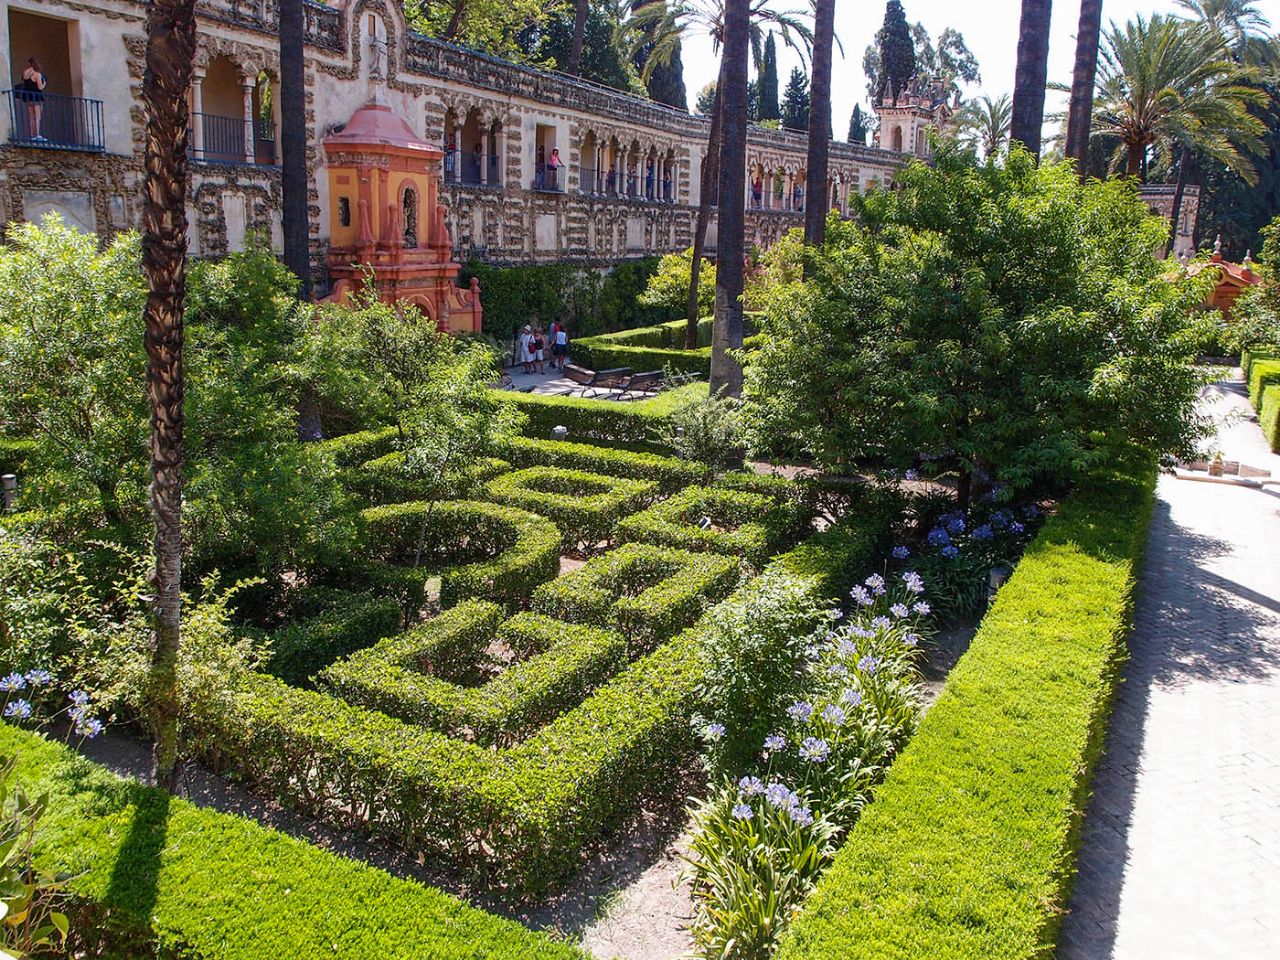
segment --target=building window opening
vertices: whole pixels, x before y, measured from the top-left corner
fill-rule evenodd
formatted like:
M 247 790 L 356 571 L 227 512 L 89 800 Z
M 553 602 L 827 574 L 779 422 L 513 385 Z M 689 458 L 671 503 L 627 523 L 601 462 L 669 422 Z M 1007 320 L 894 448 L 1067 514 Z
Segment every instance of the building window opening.
M 348 228 L 351 224 L 351 213 L 350 198 L 345 196 L 338 197 L 338 218 L 339 226 Z
M 403 202 L 403 221 L 404 229 L 403 236 L 405 248 L 414 249 L 418 248 L 418 205 L 416 191 L 410 187 L 404 191 Z

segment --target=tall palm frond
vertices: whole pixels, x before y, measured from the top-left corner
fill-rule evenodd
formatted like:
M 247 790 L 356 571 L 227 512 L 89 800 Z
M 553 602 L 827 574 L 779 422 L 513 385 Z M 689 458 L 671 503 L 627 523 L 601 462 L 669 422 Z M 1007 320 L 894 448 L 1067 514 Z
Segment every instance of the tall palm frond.
M 1176 0 L 1177 5 L 1187 11 L 1194 21 L 1202 23 L 1216 30 L 1223 38 L 1238 62 L 1272 72 L 1280 72 L 1280 39 L 1270 34 L 1272 24 L 1252 0 Z
M 1012 102 L 1010 96 L 1006 94 L 994 99 L 987 95 L 966 103 L 957 116 L 960 140 L 980 151 L 984 157 L 989 159 L 999 154 L 1007 143 L 1010 135 L 1012 116 Z

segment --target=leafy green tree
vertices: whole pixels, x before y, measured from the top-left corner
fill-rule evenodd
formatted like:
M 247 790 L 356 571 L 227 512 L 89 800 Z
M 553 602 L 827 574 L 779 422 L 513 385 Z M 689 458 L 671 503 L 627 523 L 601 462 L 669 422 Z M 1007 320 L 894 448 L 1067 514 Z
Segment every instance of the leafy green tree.
M 533 59 L 519 41 L 521 31 L 544 22 L 548 16 L 561 10 L 562 5 L 541 0 L 404 0 L 406 19 L 414 29 L 431 36 L 497 56 L 526 63 Z
M 650 277 L 647 287 L 639 299 L 643 305 L 683 312 L 688 300 L 692 274 L 692 248 L 681 253 L 669 254 L 662 257 L 657 272 Z M 708 282 L 699 288 L 699 310 L 702 316 L 710 316 L 714 309 L 715 264 L 705 259 L 701 268 L 701 275 Z
M 532 61 L 564 67 L 571 74 L 640 96 L 648 95 L 645 86 L 634 67 L 627 45 L 621 42 L 619 12 L 607 4 L 591 4 L 587 10 L 582 36 L 583 46 L 576 69 L 569 69 L 576 35 L 576 11 L 582 11 L 583 7 L 570 4 L 552 8 L 545 16 L 531 23 L 519 32 L 517 41 Z
M 762 342 L 748 369 L 749 422 L 758 452 L 806 453 L 826 469 L 852 471 L 873 463 L 957 476 L 962 501 L 967 503 L 975 484 L 998 481 L 1018 487 L 1064 478 L 1101 457 L 1106 436 L 1131 439 L 1162 452 L 1190 453 L 1205 430 L 1194 409 L 1199 384 L 1188 315 L 1205 294 L 1204 281 L 1173 282 L 1152 254 L 1164 241 L 1162 222 L 1150 215 L 1128 182 L 1082 185 L 1065 164 L 1038 166 L 1029 154 L 1015 148 L 1004 167 L 981 164 L 967 152 L 943 145 L 933 167 L 914 163 L 901 173 L 896 191 L 878 191 L 858 199 L 857 221 L 831 224 L 827 245 L 808 260 L 793 237 L 773 249 L 765 280 L 752 298 L 763 307 Z M 811 280 L 800 280 L 799 264 L 808 262 Z
M 868 91 L 871 102 L 875 104 L 886 98 L 896 97 L 917 75 L 917 50 L 900 0 L 888 0 L 883 25 L 864 57 L 864 67 L 868 80 Z
M 961 33 L 953 28 L 945 28 L 935 44 L 924 24 L 916 23 L 906 28 L 905 36 L 913 51 L 910 69 L 896 89 L 901 90 L 906 84 L 920 76 L 942 79 L 952 95 L 960 89 L 960 85 L 981 82 L 981 74 L 977 59 L 969 49 Z M 863 68 L 868 80 L 868 95 L 874 105 L 886 79 L 882 66 L 885 54 L 886 27 L 877 33 L 876 40 L 864 51 Z M 901 39 L 901 28 L 895 27 L 893 50 L 890 55 L 900 60 L 904 59 L 899 52 L 903 47 Z M 907 70 L 904 62 L 898 70 Z
M 779 84 L 775 35 L 770 30 L 765 42 L 762 65 L 759 73 L 758 88 L 758 109 L 754 119 L 764 121 L 781 119 L 781 113 L 779 103 Z
M 700 88 L 695 103 L 695 113 L 704 117 L 709 117 L 715 109 L 717 94 L 717 84 L 713 81 Z
M 807 130 L 809 125 L 810 102 L 808 78 L 803 69 L 798 66 L 793 69 L 784 93 L 781 111 L 783 128 L 795 130 Z

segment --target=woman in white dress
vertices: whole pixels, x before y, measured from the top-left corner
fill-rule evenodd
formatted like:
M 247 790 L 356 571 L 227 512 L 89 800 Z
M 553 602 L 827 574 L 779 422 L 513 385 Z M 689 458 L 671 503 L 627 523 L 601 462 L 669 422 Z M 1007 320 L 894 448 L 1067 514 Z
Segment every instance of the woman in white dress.
M 531 347 L 533 339 L 532 331 L 530 325 L 525 325 L 521 333 L 519 339 L 519 350 L 521 363 L 526 374 L 533 372 L 534 356 Z

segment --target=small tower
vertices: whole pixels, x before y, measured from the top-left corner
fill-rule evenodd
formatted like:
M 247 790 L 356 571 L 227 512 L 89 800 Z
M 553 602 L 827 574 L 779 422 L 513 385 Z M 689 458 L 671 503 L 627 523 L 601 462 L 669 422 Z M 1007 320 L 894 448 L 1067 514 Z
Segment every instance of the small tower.
M 444 153 L 417 138 L 406 122 L 381 103 L 368 103 L 357 111 L 342 129 L 322 140 L 327 162 L 330 207 L 330 245 L 327 260 L 334 287 L 329 300 L 343 303 L 371 277 L 383 302 L 407 302 L 420 308 L 442 330 L 454 333 L 479 333 L 483 316 L 477 280 L 473 279 L 467 291 L 456 286 L 461 265 L 452 261 L 452 245 L 439 199 L 439 165 Z
M 876 136 L 876 143 L 880 148 L 924 158 L 931 155 L 927 132 L 930 128 L 945 131 L 951 127 L 959 101 L 952 102 L 945 83 L 939 79 L 927 81 L 918 79 L 911 81 L 895 98 L 888 93 L 873 106 L 880 122 L 880 129 Z

